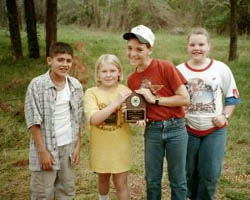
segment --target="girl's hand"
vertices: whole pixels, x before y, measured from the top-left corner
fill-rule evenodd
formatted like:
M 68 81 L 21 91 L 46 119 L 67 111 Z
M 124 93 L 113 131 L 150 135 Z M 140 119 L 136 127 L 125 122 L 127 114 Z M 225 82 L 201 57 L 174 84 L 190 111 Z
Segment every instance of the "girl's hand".
M 78 136 L 78 141 L 77 139 L 76 145 L 71 158 L 71 166 L 73 167 L 77 165 L 79 163 L 80 159 L 80 136 Z
M 136 122 L 135 125 L 140 127 L 145 126 L 146 126 L 146 121 L 144 120 L 140 120 Z
M 150 89 L 146 88 L 141 88 L 137 90 L 135 90 L 135 92 L 144 96 L 145 100 L 149 103 L 154 104 L 155 102 L 155 97 L 152 93 Z
M 117 103 L 118 108 L 120 108 L 122 103 L 130 96 L 132 92 L 128 90 L 123 90 L 125 91 L 121 91 L 115 100 L 116 105 Z
M 125 113 L 127 108 L 126 103 L 123 102 L 121 105 L 121 111 L 124 116 L 124 112 Z
M 219 115 L 215 117 L 212 119 L 212 121 L 216 127 L 221 127 L 226 124 L 227 126 L 228 122 L 224 115 Z

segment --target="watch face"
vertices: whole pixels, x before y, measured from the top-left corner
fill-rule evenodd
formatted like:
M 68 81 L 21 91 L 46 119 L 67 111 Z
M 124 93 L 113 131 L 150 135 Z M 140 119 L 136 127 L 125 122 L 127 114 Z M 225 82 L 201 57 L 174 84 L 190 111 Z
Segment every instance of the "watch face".
M 229 119 L 229 115 L 224 113 L 223 114 L 227 120 Z
M 131 98 L 131 102 L 132 106 L 136 107 L 139 106 L 140 102 L 140 98 L 138 96 L 134 96 Z
M 155 101 L 155 105 L 159 105 L 159 99 L 156 99 Z

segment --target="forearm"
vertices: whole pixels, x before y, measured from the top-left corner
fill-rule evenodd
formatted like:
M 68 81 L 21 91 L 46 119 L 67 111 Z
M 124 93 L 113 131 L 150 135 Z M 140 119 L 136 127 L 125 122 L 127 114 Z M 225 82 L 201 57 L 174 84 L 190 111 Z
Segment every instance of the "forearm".
M 167 97 L 162 97 L 158 98 L 159 102 L 158 104 L 162 106 L 173 107 L 181 106 L 185 106 L 189 105 L 189 101 L 190 102 L 188 97 L 179 95 L 173 95 L 175 96 Z
M 80 148 L 81 138 L 81 132 L 80 130 L 76 141 L 75 148 L 75 149 Z
M 143 95 L 146 101 L 151 104 L 155 104 L 157 99 L 158 101 L 158 105 L 172 107 L 182 106 L 186 106 L 189 105 L 190 101 L 189 95 L 184 85 L 181 85 L 175 92 L 172 96 L 166 97 L 158 97 L 152 94 L 152 93 L 149 89 L 145 88 L 141 88 L 138 90 L 136 90 L 137 93 Z
M 104 121 L 106 119 L 114 112 L 116 112 L 120 105 L 115 101 L 113 101 L 113 102 L 103 109 L 96 112 L 92 115 L 90 119 L 90 123 L 93 125 L 98 125 Z
M 34 141 L 38 152 L 42 152 L 46 151 L 46 148 L 43 142 L 41 129 L 39 125 L 33 125 L 30 129 Z
M 230 118 L 233 113 L 235 108 L 235 105 L 228 105 L 224 107 L 223 112 L 223 113 L 228 115 Z
M 46 148 L 46 147 L 43 142 L 41 129 L 39 125 L 33 125 L 30 129 L 33 138 L 38 152 L 39 153 L 40 165 L 41 169 L 44 170 L 52 170 L 53 168 L 54 159 L 53 158 L 49 151 Z

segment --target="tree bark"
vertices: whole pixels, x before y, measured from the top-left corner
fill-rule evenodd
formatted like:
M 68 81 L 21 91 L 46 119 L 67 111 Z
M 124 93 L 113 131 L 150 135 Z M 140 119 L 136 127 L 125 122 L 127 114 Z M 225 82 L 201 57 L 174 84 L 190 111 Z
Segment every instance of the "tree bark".
M 109 11 L 108 16 L 106 23 L 106 27 L 109 28 L 111 24 L 112 9 L 112 0 L 108 0 Z
M 18 23 L 18 12 L 17 7 L 16 0 L 6 0 L 7 13 L 8 17 L 9 24 L 9 28 L 11 43 L 12 54 L 15 58 L 16 59 L 23 57 L 22 46 L 21 42 L 21 38 Z
M 34 6 L 34 1 L 32 0 L 24 0 L 25 16 L 26 24 L 26 28 L 28 40 L 29 58 L 35 58 L 35 59 L 40 57 L 38 40 L 37 36 L 36 21 L 36 16 Z
M 16 0 L 18 1 L 16 1 L 17 5 L 18 16 L 19 30 L 21 32 L 23 31 L 24 23 L 24 19 L 23 21 L 24 17 L 24 8 L 23 1 Z
M 128 26 L 128 19 L 127 21 L 128 17 L 128 0 L 123 0 L 122 8 L 121 9 L 122 13 L 119 27 L 121 30 L 127 30 Z
M 230 30 L 230 40 L 229 57 L 229 61 L 232 61 L 236 59 L 237 57 L 237 21 L 236 17 L 237 5 L 237 0 L 230 0 L 230 4 L 231 8 L 230 13 L 231 13 Z
M 0 2 L 0 26 L 4 26 L 3 27 L 7 26 L 7 23 L 6 22 L 8 21 L 7 16 L 6 9 L 5 11 L 6 3 L 6 2 L 2 0 Z
M 45 23 L 45 13 L 46 1 L 44 0 L 38 0 L 34 1 L 34 4 L 36 12 L 36 19 L 37 23 Z
M 100 21 L 100 17 L 99 4 L 99 0 L 93 0 L 93 9 L 94 7 L 93 11 L 94 9 L 95 22 L 97 27 L 99 28 L 101 23 Z
M 49 54 L 49 49 L 52 43 L 56 42 L 57 40 L 57 0 L 47 0 L 46 3 L 46 56 L 50 55 Z
M 84 24 L 86 24 L 88 28 L 95 22 L 92 21 L 96 20 L 94 18 L 94 10 L 93 12 L 94 8 L 92 7 L 94 7 L 92 2 L 90 1 L 92 0 L 83 0 L 84 9 L 84 13 L 85 17 L 84 20 Z

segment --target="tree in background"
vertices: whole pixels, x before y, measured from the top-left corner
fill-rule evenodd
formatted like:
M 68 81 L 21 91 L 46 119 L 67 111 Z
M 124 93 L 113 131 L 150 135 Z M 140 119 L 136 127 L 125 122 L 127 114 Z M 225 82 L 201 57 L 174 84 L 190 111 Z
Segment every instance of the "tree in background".
M 7 20 L 8 22 L 7 16 L 6 9 L 5 11 L 6 4 L 5 6 L 6 2 L 2 0 L 0 2 L 0 26 L 7 26 Z
M 250 34 L 250 4 L 249 0 L 238 0 L 237 3 L 237 17 L 238 33 L 241 34 Z
M 83 19 L 80 19 L 80 20 L 82 24 L 87 24 L 85 25 L 89 28 L 92 25 L 94 16 L 93 15 L 93 6 L 90 5 L 89 0 L 83 0 L 83 4 L 84 14 Z
M 24 0 L 25 16 L 26 24 L 26 28 L 28 40 L 29 58 L 35 58 L 35 59 L 40 57 L 38 40 L 37 36 L 36 21 L 36 17 L 34 5 L 34 1 L 32 0 Z
M 21 38 L 19 29 L 18 18 L 18 14 L 16 0 L 6 0 L 7 13 L 8 17 L 9 24 L 9 28 L 11 43 L 12 54 L 15 58 L 16 59 L 23 57 L 22 49 Z
M 45 12 L 46 4 L 46 0 L 35 0 L 34 3 L 36 14 L 36 19 L 37 23 L 45 23 Z
M 106 22 L 106 27 L 109 28 L 111 24 L 112 10 L 112 0 L 108 0 L 108 14 L 109 12 Z
M 57 41 L 57 0 L 47 0 L 46 3 L 46 56 L 50 55 L 49 54 L 49 50 L 50 46 L 52 43 Z
M 99 28 L 101 24 L 101 20 L 99 6 L 99 1 L 97 0 L 92 0 L 93 2 L 92 1 L 93 5 L 92 3 L 94 13 L 95 21 L 96 26 Z
M 237 57 L 237 21 L 236 17 L 237 7 L 237 0 L 230 0 L 230 4 L 231 12 L 230 10 L 231 15 L 230 28 L 230 40 L 229 57 L 229 61 L 235 60 Z
M 127 30 L 128 26 L 128 19 L 127 21 L 128 15 L 128 0 L 123 0 L 123 3 L 120 5 L 122 5 L 121 10 L 121 17 L 119 27 L 121 30 Z

